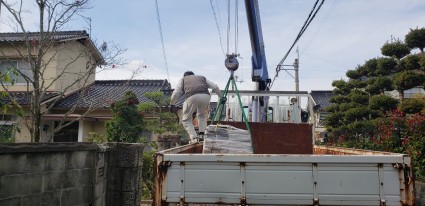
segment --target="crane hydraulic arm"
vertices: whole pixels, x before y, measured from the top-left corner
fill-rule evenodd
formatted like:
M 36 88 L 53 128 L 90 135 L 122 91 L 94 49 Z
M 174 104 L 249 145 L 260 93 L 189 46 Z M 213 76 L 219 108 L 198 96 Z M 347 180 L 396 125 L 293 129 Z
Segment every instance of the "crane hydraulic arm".
M 250 37 L 252 52 L 252 81 L 257 82 L 256 89 L 258 91 L 264 91 L 269 90 L 268 86 L 270 82 L 268 75 L 267 64 L 265 54 L 264 44 L 261 25 L 259 9 L 258 0 L 245 0 L 246 13 Z M 253 97 L 252 106 L 252 122 L 266 122 L 267 114 L 268 97 L 260 97 L 256 96 L 258 97 Z
M 270 83 L 270 79 L 268 77 L 268 73 L 266 60 L 265 53 L 264 44 L 262 32 L 260 17 L 258 4 L 258 0 L 245 0 L 245 4 L 248 23 L 250 37 L 252 50 L 252 81 L 259 82 L 259 90 L 261 91 L 267 89 L 267 84 Z

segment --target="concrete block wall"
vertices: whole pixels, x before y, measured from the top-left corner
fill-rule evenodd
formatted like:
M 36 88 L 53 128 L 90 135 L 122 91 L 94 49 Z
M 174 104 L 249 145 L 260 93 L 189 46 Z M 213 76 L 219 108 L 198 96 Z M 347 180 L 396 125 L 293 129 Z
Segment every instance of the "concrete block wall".
M 96 156 L 98 148 L 96 144 L 66 144 L 62 143 L 56 144 L 48 144 L 44 143 L 28 144 L 4 144 L 0 145 L 0 205 L 15 205 L 20 206 L 33 205 L 72 205 L 76 206 L 91 205 L 93 202 L 93 188 L 95 184 L 94 179 L 96 172 Z
M 143 144 L 109 143 L 103 146 L 92 143 L 18 143 L 14 144 L 0 144 L 0 206 L 36 206 L 41 205 L 64 206 L 103 206 L 108 205 L 131 206 L 139 206 L 141 201 L 141 183 L 143 152 Z
M 106 206 L 139 206 L 141 203 L 141 198 L 142 192 L 141 185 L 143 154 L 143 145 L 139 144 L 110 143 L 109 143 L 108 142 L 109 153 L 107 165 L 108 165 L 107 169 L 108 173 L 107 179 Z
M 93 202 L 93 206 L 102 206 L 106 205 L 106 195 L 107 175 L 108 173 L 107 168 L 107 164 L 108 156 L 107 147 L 106 147 L 102 145 L 98 145 L 99 147 L 98 151 L 96 154 L 95 159 L 96 157 L 96 162 L 95 169 L 96 173 L 94 177 L 94 183 Z

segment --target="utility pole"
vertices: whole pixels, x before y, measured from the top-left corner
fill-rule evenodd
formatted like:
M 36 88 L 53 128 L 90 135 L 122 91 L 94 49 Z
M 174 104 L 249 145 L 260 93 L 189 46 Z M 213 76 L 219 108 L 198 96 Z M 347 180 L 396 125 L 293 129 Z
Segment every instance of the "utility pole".
M 297 51 L 296 49 L 297 55 L 297 59 L 295 59 L 294 63 L 295 79 L 295 89 L 298 93 L 299 89 L 299 50 L 297 45 Z M 298 103 L 299 105 L 300 103 L 300 97 L 297 97 Z
M 299 91 L 299 76 L 298 71 L 299 73 L 299 63 L 298 59 L 295 59 L 294 63 L 295 77 L 295 90 L 298 91 Z
M 297 45 L 297 51 L 296 49 L 297 55 L 297 60 L 296 58 L 294 62 L 295 78 L 295 82 L 296 86 L 295 84 L 296 91 L 299 91 L 299 50 Z
M 290 76 L 294 78 L 295 82 L 295 91 L 299 91 L 299 56 L 297 60 L 296 58 L 294 62 L 292 65 L 279 65 L 279 71 L 281 70 L 285 70 Z M 295 75 L 293 77 L 288 71 L 290 70 L 294 70 Z M 291 66 L 295 68 L 293 69 L 287 69 L 282 67 L 284 66 Z

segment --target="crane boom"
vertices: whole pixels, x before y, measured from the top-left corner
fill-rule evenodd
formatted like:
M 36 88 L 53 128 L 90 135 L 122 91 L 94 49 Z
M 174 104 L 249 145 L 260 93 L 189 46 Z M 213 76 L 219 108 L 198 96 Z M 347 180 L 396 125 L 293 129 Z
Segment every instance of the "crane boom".
M 264 91 L 268 90 L 268 85 L 270 82 L 268 75 L 267 64 L 265 54 L 264 44 L 261 25 L 259 9 L 258 0 L 245 0 L 246 13 L 250 37 L 252 52 L 252 81 L 257 82 L 256 89 L 258 91 Z M 268 97 L 253 97 L 252 106 L 252 122 L 267 122 L 267 113 Z
M 245 0 L 245 4 L 248 23 L 250 37 L 252 50 L 252 81 L 261 83 L 259 90 L 266 90 L 266 86 L 269 80 L 266 60 L 265 53 L 264 44 L 261 25 L 259 10 L 258 4 L 258 0 Z

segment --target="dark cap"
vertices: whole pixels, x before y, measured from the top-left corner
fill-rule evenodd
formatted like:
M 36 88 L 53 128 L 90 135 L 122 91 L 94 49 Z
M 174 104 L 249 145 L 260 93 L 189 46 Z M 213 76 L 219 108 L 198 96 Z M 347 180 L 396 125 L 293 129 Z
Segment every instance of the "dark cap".
M 193 75 L 195 74 L 191 71 L 187 71 L 184 73 L 184 77 L 192 75 Z

